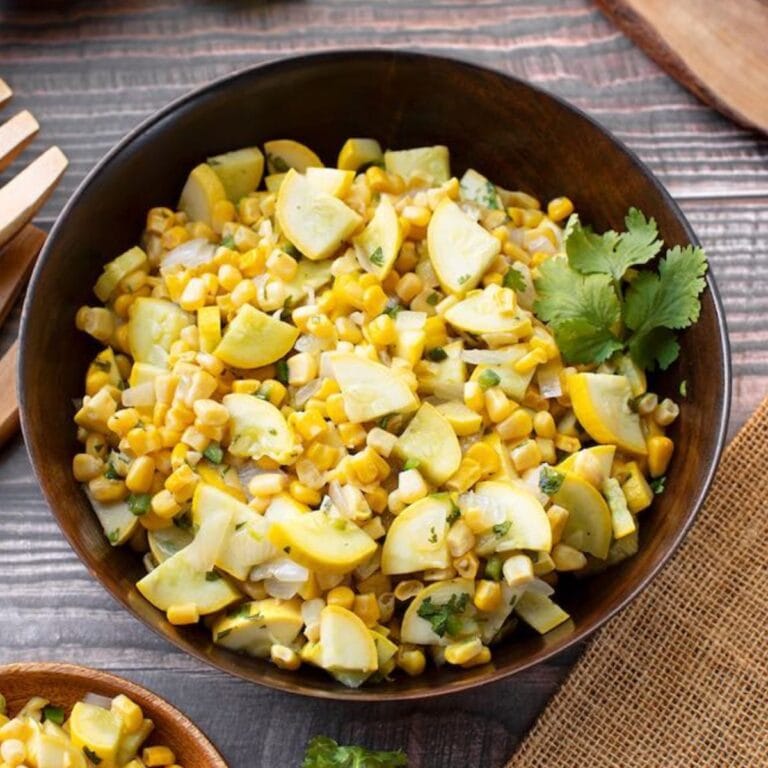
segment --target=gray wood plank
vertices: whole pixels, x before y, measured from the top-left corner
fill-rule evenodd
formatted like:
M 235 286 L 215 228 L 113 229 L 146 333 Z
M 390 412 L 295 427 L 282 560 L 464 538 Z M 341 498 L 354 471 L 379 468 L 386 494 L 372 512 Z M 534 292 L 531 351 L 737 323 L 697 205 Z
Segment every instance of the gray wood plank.
M 59 143 L 72 160 L 68 173 L 39 218 L 49 226 L 76 185 L 101 156 L 144 117 L 190 89 L 233 70 L 295 52 L 369 46 L 402 47 L 463 57 L 532 81 L 584 108 L 639 154 L 680 201 L 707 250 L 726 306 L 734 355 L 734 397 L 731 432 L 741 424 L 768 389 L 768 141 L 735 126 L 695 100 L 634 47 L 586 0 L 435 0 L 265 2 L 156 0 L 72 3 L 0 1 L 0 72 L 16 91 L 15 106 L 31 109 L 43 125 L 39 139 L 0 180 L 29 160 L 48 143 Z M 381 706 L 319 703 L 251 686 L 218 673 L 174 649 L 121 609 L 91 577 L 69 549 L 41 498 L 19 438 L 0 452 L 0 661 L 62 659 L 109 669 L 143 683 L 177 704 L 210 733 L 234 768 L 298 765 L 306 738 L 318 733 L 382 748 L 406 747 L 414 767 L 501 766 L 578 654 L 576 650 L 506 682 L 432 702 Z M 0 351 L 8 345 L 17 327 L 18 308 L 0 335 Z

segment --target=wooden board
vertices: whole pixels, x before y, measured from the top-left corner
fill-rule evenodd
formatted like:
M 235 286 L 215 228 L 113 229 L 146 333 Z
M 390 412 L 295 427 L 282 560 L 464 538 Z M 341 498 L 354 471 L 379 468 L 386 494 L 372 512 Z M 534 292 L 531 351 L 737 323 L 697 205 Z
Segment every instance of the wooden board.
M 640 47 L 674 77 L 703 100 L 738 122 L 768 133 L 768 4 L 763 0 L 673 0 L 598 0 L 598 4 Z
M 378 0 L 315 0 L 263 3 L 160 0 L 100 2 L 88 0 L 65 6 L 53 0 L 0 5 L 0 74 L 16 89 L 15 109 L 28 108 L 40 119 L 42 138 L 58 144 L 71 160 L 70 168 L 39 218 L 49 226 L 70 193 L 100 156 L 149 113 L 196 86 L 231 70 L 293 52 L 340 47 L 385 46 L 422 49 L 466 58 L 528 79 L 584 108 L 638 153 L 680 202 L 707 249 L 726 305 L 734 354 L 732 433 L 768 390 L 768 141 L 733 124 L 702 104 L 659 69 L 588 0 Z M 297 767 L 307 738 L 320 733 L 383 748 L 406 747 L 413 768 L 499 768 L 575 659 L 575 653 L 486 689 L 431 702 L 371 707 L 310 701 L 245 685 L 191 660 L 155 636 L 114 603 L 71 553 L 40 496 L 19 438 L 0 453 L 0 661 L 52 659 L 75 661 L 115 671 L 154 689 L 203 726 L 233 768 Z M 18 319 L 16 314 L 0 336 L 0 351 L 8 347 Z

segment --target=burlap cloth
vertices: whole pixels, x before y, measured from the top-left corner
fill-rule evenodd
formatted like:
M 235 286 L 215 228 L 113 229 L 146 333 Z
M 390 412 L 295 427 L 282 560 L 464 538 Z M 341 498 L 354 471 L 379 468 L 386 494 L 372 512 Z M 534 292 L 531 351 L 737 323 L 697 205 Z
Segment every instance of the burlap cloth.
M 680 550 L 647 590 L 596 636 L 506 768 L 664 768 L 701 767 L 756 768 L 768 765 L 768 403 L 766 399 L 726 450 L 706 503 Z

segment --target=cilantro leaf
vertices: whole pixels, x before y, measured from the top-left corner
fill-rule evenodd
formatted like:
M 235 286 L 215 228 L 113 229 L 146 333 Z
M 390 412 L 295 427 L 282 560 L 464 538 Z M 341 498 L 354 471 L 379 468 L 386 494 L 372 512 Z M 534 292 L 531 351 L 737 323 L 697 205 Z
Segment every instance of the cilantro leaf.
M 641 272 L 628 288 L 624 304 L 624 322 L 633 333 L 629 340 L 630 353 L 638 365 L 651 369 L 657 364 L 664 370 L 679 356 L 679 345 L 670 331 L 687 327 L 698 320 L 700 312 L 699 295 L 705 286 L 704 276 L 707 270 L 706 256 L 701 248 L 690 246 L 683 248 L 678 246 L 667 251 L 666 257 L 660 260 L 658 275 L 652 272 Z
M 624 345 L 614 332 L 621 318 L 621 307 L 609 276 L 600 274 L 584 276 L 572 269 L 564 259 L 553 258 L 543 263 L 540 268 L 540 275 L 534 284 L 539 295 L 533 307 L 538 317 L 552 326 L 558 346 L 568 362 L 577 363 L 602 362 Z
M 417 615 L 430 623 L 435 634 L 441 637 L 445 635 L 455 636 L 461 631 L 462 625 L 460 617 L 466 608 L 469 600 L 469 596 L 466 592 L 459 595 L 453 593 L 447 603 L 439 604 L 432 603 L 431 597 L 426 597 L 417 610 Z
M 551 467 L 545 465 L 542 470 L 539 476 L 539 487 L 541 491 L 549 496 L 556 494 L 560 489 L 565 479 L 565 475 L 559 471 Z
M 401 750 L 393 751 L 374 751 L 358 746 L 341 746 L 333 739 L 323 736 L 315 736 L 308 744 L 301 768 L 399 768 L 407 766 L 407 757 Z
M 617 286 L 630 266 L 645 264 L 651 260 L 660 250 L 662 243 L 658 238 L 658 230 L 654 219 L 648 219 L 637 209 L 631 207 L 625 219 L 626 232 L 619 234 L 611 230 L 601 235 L 596 234 L 588 227 L 582 227 L 577 218 L 570 222 L 570 228 L 566 242 L 566 248 L 569 264 L 581 274 L 593 274 L 597 273 L 610 275 Z
M 382 248 L 379 246 L 371 253 L 369 257 L 369 261 L 376 266 L 382 267 L 384 262 L 384 256 Z
M 526 289 L 525 279 L 520 271 L 511 266 L 504 275 L 503 278 L 503 286 L 514 290 L 518 292 L 524 292 Z

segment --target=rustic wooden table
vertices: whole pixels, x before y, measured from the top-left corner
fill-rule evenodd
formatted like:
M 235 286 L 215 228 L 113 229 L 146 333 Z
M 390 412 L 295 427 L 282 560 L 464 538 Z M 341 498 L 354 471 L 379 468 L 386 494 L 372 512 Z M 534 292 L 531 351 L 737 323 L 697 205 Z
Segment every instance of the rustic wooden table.
M 586 0 L 380 0 L 376 4 L 353 0 L 218 0 L 149 0 L 77 1 L 0 0 L 0 73 L 16 91 L 15 109 L 28 108 L 39 118 L 45 143 L 59 143 L 71 160 L 70 170 L 37 221 L 49 227 L 66 199 L 99 157 L 145 116 L 194 87 L 237 68 L 297 52 L 371 46 L 417 49 L 464 58 L 525 78 L 570 100 L 603 123 L 647 162 L 681 204 L 707 249 L 725 303 L 734 355 L 734 398 L 730 431 L 737 429 L 768 388 L 768 141 L 737 127 L 695 100 L 633 46 Z M 501 766 L 579 654 L 570 653 L 506 682 L 441 700 L 381 706 L 334 704 L 289 696 L 234 680 L 183 655 L 123 611 L 89 575 L 70 550 L 40 496 L 20 437 L 0 452 L 0 662 L 52 659 L 72 661 L 114 671 L 146 685 L 178 705 L 207 731 L 234 768 L 297 766 L 307 738 L 318 733 L 382 748 L 406 747 L 414 767 Z M 18 313 L 0 337 L 0 349 L 9 344 L 18 323 Z

